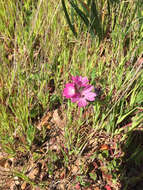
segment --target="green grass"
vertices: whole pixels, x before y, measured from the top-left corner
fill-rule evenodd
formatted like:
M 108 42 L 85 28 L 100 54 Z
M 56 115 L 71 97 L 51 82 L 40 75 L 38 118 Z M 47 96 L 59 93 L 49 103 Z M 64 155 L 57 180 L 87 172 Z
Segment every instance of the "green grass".
M 143 124 L 143 65 L 140 61 L 143 54 L 143 6 L 139 0 L 133 1 L 122 1 L 117 3 L 110 4 L 110 14 L 105 0 L 97 4 L 98 11 L 101 11 L 101 4 L 105 10 L 100 16 L 102 28 L 104 36 L 101 38 L 97 35 L 92 35 L 76 12 L 74 12 L 74 26 L 77 33 L 77 39 L 73 34 L 66 20 L 61 1 L 32 0 L 24 1 L 20 1 L 8 0 L 6 4 L 4 0 L 0 0 L 0 43 L 0 151 L 5 154 L 6 162 L 10 159 L 13 163 L 11 167 L 11 179 L 17 176 L 21 186 L 24 182 L 34 187 L 39 185 L 39 187 L 45 189 L 57 187 L 61 176 L 55 177 L 60 172 L 66 170 L 69 172 L 63 174 L 68 184 L 71 184 L 71 190 L 77 183 L 84 187 L 98 184 L 99 170 L 104 178 L 101 187 L 108 183 L 114 189 L 120 189 L 121 184 L 125 184 L 126 189 L 133 188 L 136 183 L 142 178 L 142 173 L 136 176 L 132 173 L 132 182 L 124 182 L 129 181 L 129 177 L 126 173 L 126 168 L 122 167 L 122 163 L 127 164 L 128 158 L 126 147 L 132 149 L 128 144 L 132 138 L 132 132 L 142 130 Z M 76 105 L 64 99 L 62 93 L 65 83 L 69 82 L 72 75 L 76 75 L 87 76 L 90 80 L 91 84 L 101 88 L 101 96 L 84 109 L 79 109 Z M 31 179 L 28 175 L 31 163 L 36 165 L 38 162 L 42 163 L 41 169 L 47 174 L 41 174 L 48 176 L 44 181 L 42 178 Z M 131 159 L 135 166 L 142 161 L 142 156 L 137 152 L 142 151 L 138 146 L 137 149 L 133 148 L 133 155 Z M 51 114 L 46 124 L 41 125 L 41 131 L 36 127 L 41 120 L 46 114 Z M 100 149 L 104 145 L 110 145 L 114 151 L 113 156 L 109 149 L 104 150 Z M 54 122 L 52 119 L 56 109 L 62 113 L 55 115 Z M 99 168 L 93 171 L 93 164 L 96 162 Z M 78 167 L 78 171 L 74 173 L 73 167 Z M 27 160 L 21 161 L 20 157 L 24 159 L 26 156 Z M 49 143 L 58 143 L 54 146 Z M 0 166 L 2 166 L 1 162 L 2 158 L 0 158 Z M 95 27 L 99 23 L 94 23 Z M 107 180 L 107 175 L 111 178 Z M 51 181 L 55 180 L 55 184 Z M 60 116 L 65 119 L 60 119 Z M 115 144 L 114 148 L 111 146 Z

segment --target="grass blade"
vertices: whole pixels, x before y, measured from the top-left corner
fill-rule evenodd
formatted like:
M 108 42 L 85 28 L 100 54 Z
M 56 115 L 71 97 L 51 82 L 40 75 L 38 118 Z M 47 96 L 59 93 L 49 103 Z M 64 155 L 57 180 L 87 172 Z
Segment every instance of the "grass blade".
M 71 5 L 75 10 L 80 17 L 83 21 L 88 28 L 89 26 L 89 21 L 87 17 L 77 6 L 73 1 L 74 0 L 70 0 L 69 2 Z
M 79 2 L 81 5 L 84 11 L 85 13 L 86 11 L 86 14 L 89 18 L 89 6 L 83 2 L 81 1 L 83 0 L 79 0 Z
M 65 5 L 65 1 L 64 0 L 60 0 L 62 1 L 63 10 L 65 14 L 65 16 L 69 25 L 69 26 L 73 33 L 75 37 L 77 37 L 77 33 L 76 32 L 73 24 L 71 23 L 70 18 L 68 14 L 67 9 Z
M 90 28 L 92 34 L 95 34 L 93 35 L 97 34 L 100 40 L 102 37 L 102 32 L 101 21 L 98 15 L 98 13 L 95 2 L 96 1 L 92 0 L 91 5 L 91 12 L 90 19 L 90 23 L 91 27 L 90 25 L 91 30 Z

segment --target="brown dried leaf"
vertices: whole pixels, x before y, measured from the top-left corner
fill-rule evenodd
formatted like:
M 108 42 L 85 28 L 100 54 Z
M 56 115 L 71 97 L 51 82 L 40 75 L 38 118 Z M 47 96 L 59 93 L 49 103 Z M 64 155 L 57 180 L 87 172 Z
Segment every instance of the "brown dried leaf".
M 60 178 L 63 179 L 65 178 L 66 174 L 66 169 L 63 169 L 60 174 Z
M 99 187 L 95 187 L 94 190 L 100 190 L 100 188 Z
M 77 174 L 79 170 L 78 166 L 74 165 L 72 165 L 71 170 L 74 176 L 75 175 Z
M 100 148 L 100 150 L 104 151 L 105 150 L 109 150 L 110 149 L 109 145 L 105 144 L 103 144 Z
M 24 190 L 26 189 L 27 183 L 25 182 L 21 185 L 21 189 Z
M 136 62 L 138 62 L 137 65 L 138 66 L 142 64 L 143 66 L 143 57 L 141 58 Z
M 4 158 L 1 158 L 0 161 L 0 165 L 1 167 L 5 167 L 6 161 L 8 161 Z
M 33 171 L 32 169 L 28 175 L 31 180 L 34 180 L 38 174 L 39 172 L 39 168 L 37 167 L 33 169 Z
M 64 118 L 60 117 L 60 113 L 59 115 L 58 110 L 57 108 L 53 113 L 53 117 L 52 121 L 60 128 L 63 128 L 65 126 L 66 122 L 65 117 Z
M 34 187 L 33 190 L 41 190 L 41 188 L 39 187 Z
M 59 183 L 57 186 L 57 190 L 65 190 L 65 184 L 63 183 Z
M 52 118 L 52 113 L 51 112 L 47 112 L 46 115 L 43 116 L 41 120 L 37 126 L 37 127 L 40 131 L 42 127 L 47 125 L 48 127 L 49 128 L 50 128 L 49 125 L 49 123 Z

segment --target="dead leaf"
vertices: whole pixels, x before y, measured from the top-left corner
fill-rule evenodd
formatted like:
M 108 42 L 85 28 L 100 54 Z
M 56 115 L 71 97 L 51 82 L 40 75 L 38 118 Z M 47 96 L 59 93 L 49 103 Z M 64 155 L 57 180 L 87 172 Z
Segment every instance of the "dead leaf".
M 57 189 L 60 190 L 65 190 L 65 186 L 64 183 L 60 183 L 57 185 Z
M 37 127 L 40 131 L 42 127 L 47 125 L 49 130 L 50 128 L 49 122 L 51 121 L 52 117 L 52 113 L 51 112 L 47 112 L 46 115 L 43 116 L 41 120 L 37 126 Z
M 109 150 L 110 149 L 109 145 L 104 144 L 104 146 L 103 144 L 100 148 L 100 150 L 104 151 L 105 150 Z
M 60 178 L 63 179 L 65 178 L 66 174 L 66 169 L 63 169 L 60 174 Z
M 19 179 L 16 175 L 14 178 L 14 181 L 17 186 L 18 185 L 20 184 Z
M 39 187 L 34 187 L 33 190 L 41 190 L 41 188 Z
M 100 190 L 99 187 L 95 187 L 94 190 Z
M 74 176 L 75 175 L 77 174 L 79 170 L 78 166 L 74 165 L 72 165 L 71 170 Z
M 59 113 L 57 108 L 53 113 L 53 117 L 52 121 L 60 128 L 63 128 L 64 127 L 66 122 L 65 117 L 63 118 L 61 118 Z
M 13 180 L 12 182 L 8 182 L 9 185 L 8 185 L 10 188 L 10 190 L 14 190 L 15 188 L 15 182 Z
M 26 189 L 27 183 L 25 182 L 21 185 L 21 189 L 24 190 Z
M 0 161 L 0 165 L 1 167 L 5 167 L 6 161 L 8 161 L 4 158 L 1 158 Z
M 141 58 L 136 62 L 138 62 L 138 66 L 141 65 L 143 65 L 143 57 Z
M 33 171 L 32 169 L 28 175 L 31 180 L 34 180 L 38 174 L 39 172 L 39 168 L 37 167 L 33 169 Z

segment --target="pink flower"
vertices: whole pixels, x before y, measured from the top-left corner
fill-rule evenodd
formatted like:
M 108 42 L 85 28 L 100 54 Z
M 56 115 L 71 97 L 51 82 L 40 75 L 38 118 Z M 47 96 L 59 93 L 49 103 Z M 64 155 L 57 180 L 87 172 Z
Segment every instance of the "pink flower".
M 77 103 L 79 107 L 85 107 L 88 103 L 88 101 L 94 101 L 96 96 L 98 95 L 94 92 L 91 91 L 95 88 L 93 87 L 95 86 L 89 85 L 89 79 L 88 81 L 87 77 L 76 76 L 74 77 L 73 75 L 72 79 L 73 83 L 67 83 L 63 91 L 63 96 L 67 97 L 65 98 L 70 98 L 72 102 L 76 102 Z
M 73 83 L 80 87 L 86 87 L 88 85 L 89 81 L 87 77 L 75 76 L 76 77 L 72 76 L 72 79 Z
M 73 98 L 71 97 L 75 96 L 76 92 L 75 85 L 72 83 L 67 83 L 66 86 L 63 91 L 63 96 L 65 96 L 67 98 Z
M 83 107 L 87 106 L 89 100 L 90 101 L 94 101 L 96 96 L 97 96 L 96 93 L 92 92 L 92 91 L 94 88 L 94 86 L 88 85 L 88 86 L 82 89 L 81 92 L 77 92 L 71 99 L 72 102 L 77 102 L 77 103 L 79 107 Z

